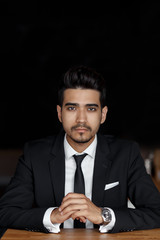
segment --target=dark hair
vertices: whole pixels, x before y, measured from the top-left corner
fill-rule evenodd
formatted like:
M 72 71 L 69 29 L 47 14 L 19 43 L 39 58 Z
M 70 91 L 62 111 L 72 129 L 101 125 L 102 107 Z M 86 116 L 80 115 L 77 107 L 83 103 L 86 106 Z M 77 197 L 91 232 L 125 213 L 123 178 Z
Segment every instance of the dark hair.
M 102 76 L 97 72 L 93 69 L 85 66 L 76 66 L 71 68 L 64 74 L 64 77 L 62 82 L 61 82 L 58 93 L 58 98 L 59 104 L 61 107 L 63 103 L 63 99 L 64 91 L 67 89 L 74 89 L 78 88 L 85 89 L 91 89 L 96 90 L 100 92 L 100 101 L 102 109 L 105 106 L 106 94 L 105 82 Z

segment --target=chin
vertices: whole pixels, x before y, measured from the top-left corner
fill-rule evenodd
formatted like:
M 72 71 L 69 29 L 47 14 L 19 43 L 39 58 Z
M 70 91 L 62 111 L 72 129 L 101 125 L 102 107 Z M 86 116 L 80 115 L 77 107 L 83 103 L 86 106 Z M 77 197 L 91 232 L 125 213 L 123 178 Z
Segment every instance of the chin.
M 72 137 L 71 135 L 71 138 L 74 142 L 79 143 L 88 143 L 93 137 L 92 136 L 88 137 L 82 137 L 84 136 L 76 137 Z

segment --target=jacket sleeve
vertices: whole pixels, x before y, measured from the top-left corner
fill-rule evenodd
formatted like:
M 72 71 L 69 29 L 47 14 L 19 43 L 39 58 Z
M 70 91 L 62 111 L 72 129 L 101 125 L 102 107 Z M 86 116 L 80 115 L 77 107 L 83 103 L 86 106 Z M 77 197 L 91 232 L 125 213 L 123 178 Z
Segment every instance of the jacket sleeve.
M 131 147 L 130 156 L 128 167 L 128 183 L 127 185 L 128 197 L 135 207 L 135 209 L 132 209 L 125 206 L 120 208 L 113 209 L 115 213 L 116 218 L 116 222 L 112 232 L 131 231 L 136 230 L 151 229 L 160 227 L 160 193 L 157 189 L 152 181 L 151 177 L 147 173 L 144 165 L 144 161 L 141 156 L 139 149 L 138 143 L 133 143 Z M 128 166 L 123 166 L 126 167 Z
M 26 144 L 24 150 L 25 154 L 19 159 L 16 170 L 15 174 L 7 188 L 5 193 L 0 200 L 0 228 L 11 228 L 24 229 L 33 231 L 37 231 L 48 232 L 48 231 L 43 225 L 43 217 L 45 212 L 47 208 L 34 207 L 34 186 L 33 182 L 34 180 L 32 172 L 32 165 L 30 161 L 29 162 L 29 157 L 28 144 Z

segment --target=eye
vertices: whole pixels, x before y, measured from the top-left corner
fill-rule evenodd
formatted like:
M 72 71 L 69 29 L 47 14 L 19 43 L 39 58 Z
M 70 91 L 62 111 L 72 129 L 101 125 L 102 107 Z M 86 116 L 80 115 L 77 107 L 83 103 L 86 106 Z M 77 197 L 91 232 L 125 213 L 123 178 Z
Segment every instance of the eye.
M 77 109 L 74 107 L 68 107 L 67 109 L 70 111 L 75 111 Z
M 91 112 L 96 111 L 96 108 L 95 107 L 91 107 L 87 109 L 89 110 L 87 111 L 93 111 Z

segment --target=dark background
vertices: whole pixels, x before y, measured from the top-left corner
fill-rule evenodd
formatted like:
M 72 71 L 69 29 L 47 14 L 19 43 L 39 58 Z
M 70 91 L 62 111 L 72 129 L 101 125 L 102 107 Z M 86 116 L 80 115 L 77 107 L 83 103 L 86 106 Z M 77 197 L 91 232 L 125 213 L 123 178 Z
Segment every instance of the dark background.
M 57 120 L 56 105 L 57 84 L 67 69 L 73 65 L 84 64 L 94 68 L 104 76 L 108 89 L 108 104 L 109 110 L 106 123 L 102 128 L 103 132 L 138 141 L 142 145 L 149 146 L 160 146 L 160 56 L 159 52 L 160 38 L 160 3 L 151 1 L 130 1 L 126 4 L 106 1 L 104 5 L 99 1 L 95 3 L 86 1 L 64 2 L 45 1 L 41 3 L 25 1 L 14 1 L 0 0 L 0 14 L 1 18 L 0 29 L 0 62 L 0 148 L 18 148 L 23 146 L 24 142 L 29 140 L 43 137 L 57 133 L 61 127 Z

